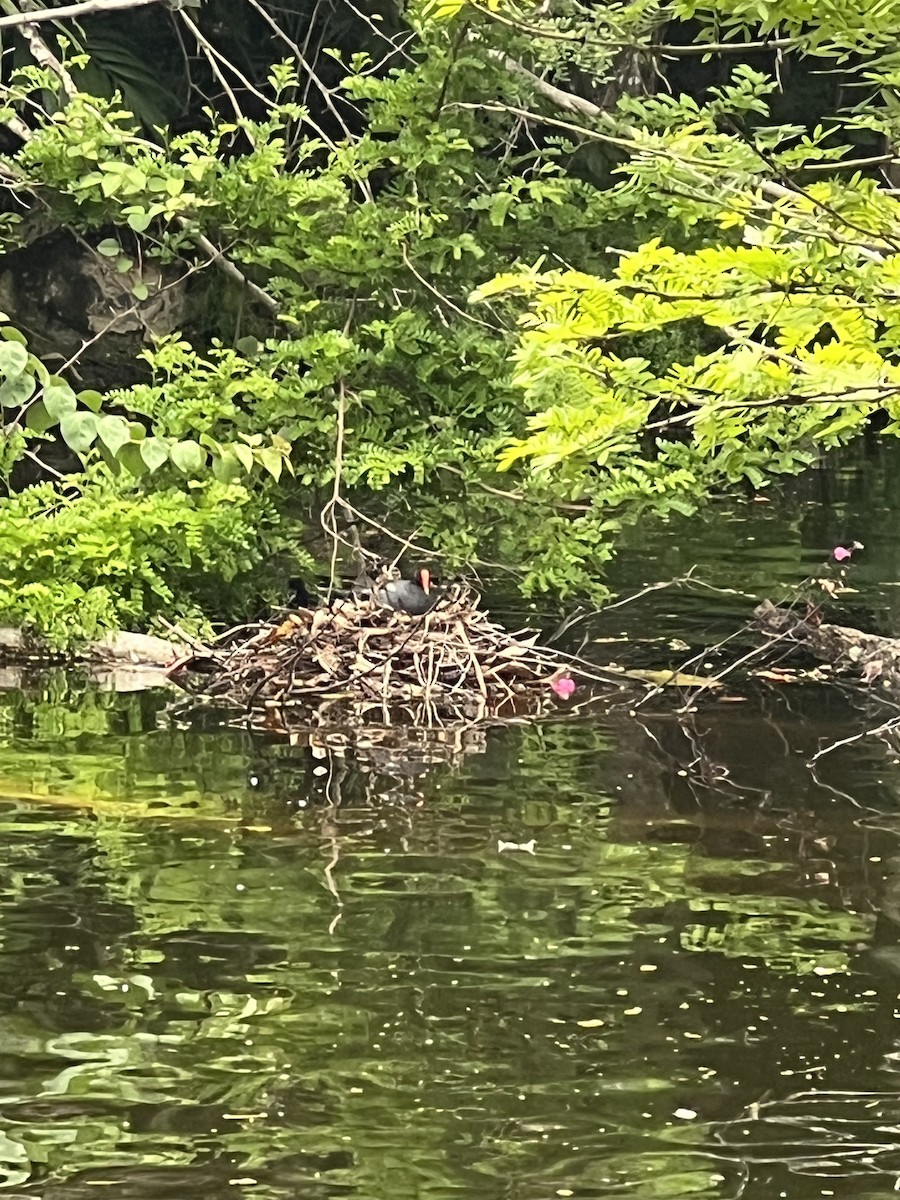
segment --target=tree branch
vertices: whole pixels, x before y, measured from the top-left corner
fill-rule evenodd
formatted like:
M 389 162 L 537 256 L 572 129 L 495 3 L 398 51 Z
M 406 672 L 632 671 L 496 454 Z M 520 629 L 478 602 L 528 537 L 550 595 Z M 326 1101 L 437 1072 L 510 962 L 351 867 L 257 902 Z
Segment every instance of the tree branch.
M 206 57 L 212 73 L 230 100 L 235 119 L 238 123 L 246 116 L 241 109 L 234 92 L 230 86 L 226 77 L 219 67 L 217 60 L 220 57 L 211 44 L 203 35 L 199 29 L 183 9 L 180 14 L 182 20 L 193 35 L 198 45 Z M 255 149 L 255 144 L 246 127 L 243 131 Z
M 300 46 L 288 36 L 258 0 L 247 0 L 266 22 L 276 35 L 291 49 L 310 82 L 316 86 L 326 107 L 335 119 L 347 138 L 351 138 L 352 134 L 342 117 L 334 101 L 331 91 L 318 76 L 314 68 L 306 58 Z M 332 151 L 336 151 L 336 145 L 307 112 L 304 119 L 318 134 Z
M 35 14 L 39 15 L 46 10 L 37 9 L 33 13 L 30 9 L 30 0 L 22 0 L 22 5 L 30 10 L 26 13 L 16 13 L 14 0 L 0 0 L 0 7 L 16 16 L 14 23 L 20 35 L 28 42 L 31 53 L 37 63 L 53 72 L 57 76 L 64 91 L 70 99 L 78 92 L 70 74 L 50 48 L 33 18 Z
M 509 72 L 525 80 L 536 93 L 544 97 L 557 107 L 582 116 L 610 121 L 610 115 L 599 106 L 581 97 L 558 88 L 541 79 L 522 65 L 499 51 L 489 51 L 490 56 L 501 63 Z M 459 104 L 464 108 L 482 108 L 486 110 L 501 110 L 520 117 L 524 116 L 565 129 L 587 138 L 633 151 L 637 146 L 632 139 L 619 137 L 523 110 L 515 106 L 490 104 L 481 105 Z M 868 232 L 830 205 L 817 199 L 799 185 L 786 186 L 773 180 L 757 180 L 758 192 L 775 200 L 805 198 L 816 208 L 846 227 L 864 235 Z M 865 258 L 873 262 L 882 262 L 887 252 L 894 252 L 899 248 L 885 238 L 880 245 L 840 238 L 832 231 L 830 235 L 833 242 L 853 247 Z M 757 155 L 762 163 L 774 174 L 778 174 L 778 165 L 745 136 L 744 141 Z M 668 154 L 672 160 L 697 170 L 693 163 L 661 148 L 653 153 Z M 818 230 L 818 236 L 825 236 L 824 231 Z M 715 165 L 707 162 L 706 167 Z
M 110 12 L 160 3 L 165 0 L 83 0 L 83 2 L 49 9 L 43 9 L 0 17 L 0 29 L 32 24 L 76 18 L 89 15 L 100 15 Z
M 490 57 L 501 63 L 506 70 L 526 81 L 532 89 L 549 100 L 557 107 L 592 118 L 603 116 L 605 111 L 594 103 L 574 94 L 563 90 L 545 81 L 526 68 L 522 64 L 499 51 L 490 50 L 488 53 Z
M 220 250 L 204 235 L 196 233 L 195 238 L 198 247 L 207 255 L 210 262 L 216 265 L 226 275 L 241 286 L 247 289 L 253 298 L 271 313 L 276 313 L 279 309 L 278 302 L 269 294 L 253 282 Z

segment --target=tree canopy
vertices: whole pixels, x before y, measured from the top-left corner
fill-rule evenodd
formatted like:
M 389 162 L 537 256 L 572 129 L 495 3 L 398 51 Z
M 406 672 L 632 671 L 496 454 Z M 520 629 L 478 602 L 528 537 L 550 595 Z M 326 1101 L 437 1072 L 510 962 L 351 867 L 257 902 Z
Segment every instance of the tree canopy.
M 161 615 L 192 621 L 235 613 L 289 572 L 313 571 L 323 538 L 351 517 L 384 523 L 457 562 L 498 562 L 513 570 L 525 592 L 602 594 L 602 568 L 624 523 L 691 511 L 727 487 L 756 491 L 871 428 L 898 429 L 898 198 L 895 190 L 900 3 L 790 0 L 601 4 L 433 0 L 404 9 L 210 0 L 198 6 L 117 0 L 22 13 L 3 0 L 2 239 L 7 258 L 63 235 L 103 268 L 109 320 L 72 354 L 37 354 L 13 307 L 0 326 L 0 477 L 0 622 L 28 625 L 57 643 L 123 624 L 148 626 Z M 129 386 L 83 386 L 83 353 L 135 318 L 148 331 Z M 185 296 L 180 321 L 160 332 L 151 316 L 167 295 Z

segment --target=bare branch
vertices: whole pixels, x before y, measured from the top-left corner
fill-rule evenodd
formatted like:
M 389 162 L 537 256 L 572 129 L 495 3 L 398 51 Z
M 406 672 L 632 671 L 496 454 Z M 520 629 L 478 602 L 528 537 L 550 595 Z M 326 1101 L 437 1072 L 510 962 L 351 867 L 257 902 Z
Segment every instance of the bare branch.
M 315 84 L 321 95 L 324 103 L 343 131 L 346 137 L 351 138 L 351 132 L 344 121 L 333 100 L 331 92 L 320 79 L 298 44 L 292 40 L 257 0 L 249 0 L 250 4 L 266 22 L 273 31 L 291 50 L 311 83 Z M 328 138 L 319 126 L 314 124 L 307 116 L 307 121 L 332 150 L 336 148 L 332 140 Z
M 604 110 L 590 101 L 549 84 L 515 60 L 498 51 L 488 51 L 489 56 L 500 62 L 507 71 L 523 79 L 537 92 L 549 100 L 559 108 L 593 118 L 603 115 Z
M 229 61 L 203 34 L 185 10 L 181 10 L 179 14 L 182 21 L 188 28 L 203 51 L 214 75 L 230 99 L 235 116 L 239 122 L 246 117 L 239 105 L 235 95 L 224 74 L 218 66 L 220 62 L 230 70 L 245 87 L 267 107 L 273 107 L 272 101 L 257 89 L 253 85 L 234 64 Z M 243 131 L 252 145 L 253 139 L 247 128 L 243 126 Z
M 406 245 L 400 242 L 400 251 L 407 268 L 420 284 L 426 288 L 441 304 L 446 306 L 462 318 L 494 332 L 504 333 L 507 331 L 500 327 L 485 321 L 462 309 L 448 296 L 442 292 L 426 279 L 416 268 L 409 257 Z
M 6 117 L 2 122 L 4 126 L 24 143 L 30 139 L 31 131 L 29 127 L 21 118 L 13 114 Z M 3 172 L 4 176 L 7 173 Z
M 808 761 L 806 765 L 811 768 L 821 758 L 831 753 L 837 749 L 857 742 L 863 739 L 892 732 L 900 726 L 900 717 L 895 716 L 877 726 L 848 737 L 835 741 L 820 748 Z
M 197 244 L 208 256 L 210 263 L 214 263 L 225 274 L 241 286 L 247 289 L 254 298 L 271 313 L 276 313 L 279 308 L 278 302 L 270 295 L 246 277 L 242 271 L 220 250 L 203 234 L 194 235 Z
M 46 9 L 41 9 L 0 17 L 0 29 L 80 17 L 91 15 L 97 15 L 161 3 L 165 0 L 84 0 L 84 2 Z

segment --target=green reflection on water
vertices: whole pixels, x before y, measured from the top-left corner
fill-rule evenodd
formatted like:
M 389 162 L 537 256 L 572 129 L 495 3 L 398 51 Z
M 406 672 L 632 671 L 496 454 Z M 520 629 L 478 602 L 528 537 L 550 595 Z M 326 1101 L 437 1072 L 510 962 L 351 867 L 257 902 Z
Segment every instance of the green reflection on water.
M 817 777 L 803 763 L 822 740 L 846 735 L 862 717 L 835 693 L 770 689 L 739 706 L 708 704 L 692 722 L 667 710 L 496 731 L 453 754 L 312 758 L 306 749 L 251 741 L 239 731 L 173 728 L 160 718 L 163 696 L 112 697 L 52 676 L 31 692 L 0 695 L 0 1192 L 65 1200 L 106 1194 L 143 1200 L 208 1196 L 391 1198 L 708 1197 L 757 1200 L 894 1195 L 900 1160 L 891 1131 L 900 1121 L 897 928 L 900 911 L 896 768 L 862 743 L 828 760 Z M 754 508 L 700 540 L 708 576 L 757 590 L 789 578 L 847 532 L 878 546 L 853 524 L 854 493 L 839 480 L 834 500 Z M 667 629 L 701 642 L 727 626 L 742 607 L 662 597 L 614 618 L 643 632 Z M 620 567 L 638 581 L 689 566 L 691 546 L 644 534 L 646 554 Z M 863 564 L 858 605 L 885 622 L 891 620 L 891 552 Z M 889 530 L 896 500 L 868 479 L 868 521 Z M 534 841 L 534 853 L 497 848 Z
M 862 840 L 857 811 L 827 813 L 843 904 L 804 881 L 807 813 L 762 812 L 739 793 L 679 799 L 685 769 L 629 718 L 494 732 L 486 754 L 398 781 L 342 761 L 344 805 L 323 802 L 328 790 L 305 751 L 252 745 L 241 733 L 157 729 L 159 697 L 65 696 L 56 683 L 36 699 L 7 696 L 0 753 L 0 1165 L 7 1189 L 38 1186 L 57 1198 L 95 1195 L 97 1187 L 152 1200 L 206 1185 L 214 1195 L 303 1196 L 636 1196 L 753 1195 L 747 1165 L 721 1135 L 749 1103 L 786 1078 L 822 1080 L 833 1068 L 810 1056 L 846 1034 L 821 1019 L 880 1021 L 878 996 L 863 1002 L 852 958 L 873 936 L 874 916 L 856 903 L 870 885 L 858 877 Z M 777 764 L 773 782 L 796 794 L 790 760 Z M 533 839 L 536 853 L 498 852 L 498 842 Z

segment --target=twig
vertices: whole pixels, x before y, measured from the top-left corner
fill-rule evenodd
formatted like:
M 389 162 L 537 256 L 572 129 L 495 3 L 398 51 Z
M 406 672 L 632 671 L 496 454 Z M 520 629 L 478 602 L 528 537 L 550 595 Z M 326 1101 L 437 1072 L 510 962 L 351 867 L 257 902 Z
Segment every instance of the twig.
M 460 639 L 468 649 L 472 665 L 479 687 L 482 696 L 487 700 L 488 694 L 486 682 L 479 662 L 465 628 L 464 624 L 461 621 L 457 623 L 457 628 Z
M 338 545 L 342 541 L 346 544 L 346 540 L 341 538 L 337 526 L 337 506 L 348 507 L 341 499 L 341 490 L 344 452 L 346 389 L 343 377 L 338 381 L 337 414 L 335 441 L 334 475 L 331 500 L 324 507 L 320 515 L 320 523 L 323 529 L 332 539 L 332 549 L 328 590 L 326 603 L 330 604 L 335 585 Z M 355 297 L 351 300 L 343 328 L 344 337 L 349 334 L 354 319 L 356 302 Z M 357 544 L 359 540 L 357 532 L 356 538 Z
M 818 750 L 807 763 L 807 767 L 812 767 L 819 759 L 831 753 L 838 748 L 849 745 L 866 738 L 879 735 L 900 728 L 900 717 L 896 716 L 874 728 L 868 729 L 843 739 L 838 740 Z
M 331 511 L 333 527 L 336 534 L 334 523 L 336 507 L 339 503 L 343 464 L 345 425 L 345 386 L 342 378 L 338 385 L 337 416 L 335 443 L 334 474 L 332 496 L 329 507 Z M 335 535 L 332 541 L 329 581 L 326 603 L 330 604 L 336 580 L 337 557 L 339 541 Z
M 419 272 L 410 259 L 405 242 L 400 242 L 400 249 L 401 255 L 407 268 L 418 281 L 423 286 L 443 304 L 464 319 L 496 333 L 504 333 L 508 332 L 504 327 L 492 324 L 481 319 L 467 312 L 460 307 L 449 297 L 438 289 Z
M 614 51 L 629 51 L 636 54 L 657 55 L 668 57 L 684 57 L 731 53 L 741 54 L 756 50 L 781 50 L 794 48 L 800 44 L 798 38 L 776 38 L 765 40 L 725 43 L 721 42 L 678 44 L 648 42 L 642 43 L 613 38 L 590 38 L 581 33 L 569 33 L 549 27 L 544 27 L 515 20 L 495 9 L 487 8 L 472 2 L 471 7 L 481 16 L 539 39 L 571 42 L 580 46 L 591 45 Z
M 257 88 L 246 75 L 204 36 L 194 21 L 189 18 L 182 7 L 179 14 L 191 30 L 198 43 L 207 55 L 214 73 L 228 91 L 229 95 L 233 100 L 233 96 L 219 73 L 212 64 L 213 59 L 227 67 L 248 91 L 260 101 L 266 109 L 271 109 L 275 108 L 275 101 Z M 235 111 L 237 118 L 244 118 L 245 114 L 236 106 Z M 249 136 L 247 129 L 243 131 Z
M 577 612 L 564 619 L 547 640 L 551 643 L 561 637 L 577 624 L 590 618 L 602 615 L 609 611 L 623 607 L 655 592 L 677 586 L 692 580 L 692 575 L 696 568 L 694 564 L 685 575 L 666 581 L 662 581 L 645 587 L 637 592 L 612 603 L 604 605 L 602 609 L 595 609 L 584 612 Z
M 218 59 L 222 57 L 204 36 L 185 10 L 181 8 L 179 15 L 182 21 L 192 34 L 207 59 L 211 71 L 230 100 L 236 121 L 240 121 L 244 118 L 244 114 L 228 81 L 218 64 Z M 253 146 L 253 139 L 248 129 L 244 127 L 244 132 Z
M 315 83 L 327 108 L 331 112 L 347 139 L 352 137 L 351 131 L 342 118 L 333 100 L 331 92 L 320 79 L 298 44 L 291 39 L 265 8 L 256 0 L 248 0 L 251 5 L 275 33 L 291 50 L 311 82 Z M 304 119 L 315 131 L 332 151 L 337 151 L 337 146 L 307 112 Z M 370 200 L 373 198 L 368 185 L 358 180 Z M 312 20 L 308 27 L 312 30 Z

